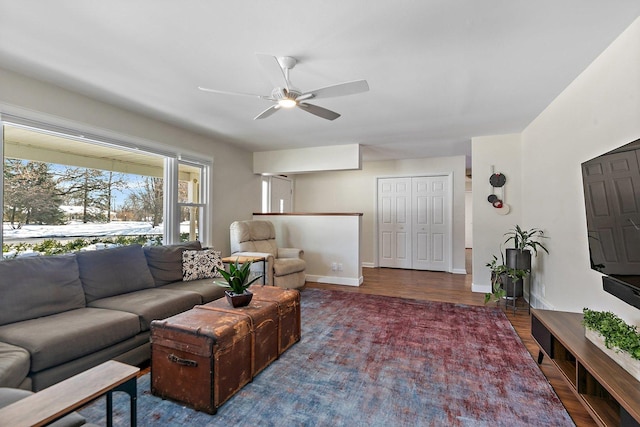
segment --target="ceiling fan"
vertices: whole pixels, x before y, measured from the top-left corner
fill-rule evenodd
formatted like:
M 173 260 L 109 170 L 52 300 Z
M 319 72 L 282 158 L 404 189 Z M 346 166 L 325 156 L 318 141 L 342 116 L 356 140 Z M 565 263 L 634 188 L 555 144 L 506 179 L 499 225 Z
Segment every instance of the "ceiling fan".
M 224 91 L 202 87 L 197 88 L 203 91 L 221 94 L 255 97 L 273 102 L 274 104 L 256 116 L 254 120 L 266 118 L 283 108 L 287 109 L 297 107 L 307 112 L 328 120 L 334 120 L 341 116 L 337 112 L 306 102 L 313 99 L 335 97 L 355 94 L 368 91 L 369 87 L 366 80 L 357 80 L 324 87 L 312 91 L 304 92 L 292 85 L 289 79 L 289 71 L 295 67 L 297 60 L 292 57 L 278 57 L 262 54 L 256 54 L 259 62 L 268 74 L 271 83 L 275 86 L 270 95 L 258 95 L 245 93 Z

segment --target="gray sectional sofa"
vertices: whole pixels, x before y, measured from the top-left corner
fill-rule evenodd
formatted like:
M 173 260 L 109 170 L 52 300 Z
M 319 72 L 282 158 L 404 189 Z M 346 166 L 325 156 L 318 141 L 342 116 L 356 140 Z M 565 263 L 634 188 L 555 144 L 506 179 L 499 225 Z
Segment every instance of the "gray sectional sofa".
M 174 245 L 145 247 L 135 245 L 66 255 L 19 258 L 0 262 L 0 387 L 10 387 L 38 391 L 71 376 L 111 359 L 138 366 L 150 357 L 150 324 L 152 320 L 165 318 L 190 309 L 196 305 L 212 301 L 224 296 L 224 289 L 214 284 L 212 279 L 182 282 L 182 252 L 187 249 L 194 250 L 202 249 L 198 241 Z

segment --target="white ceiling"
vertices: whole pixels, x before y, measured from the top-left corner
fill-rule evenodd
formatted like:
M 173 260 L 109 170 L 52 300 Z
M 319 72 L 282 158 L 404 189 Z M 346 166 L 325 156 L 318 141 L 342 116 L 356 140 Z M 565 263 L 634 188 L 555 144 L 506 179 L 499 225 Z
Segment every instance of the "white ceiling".
M 229 1 L 207 0 L 82 0 L 30 1 L 0 0 L 0 66 L 233 143 L 252 151 L 357 143 L 364 145 L 364 160 L 412 158 L 471 154 L 471 136 L 520 132 L 640 14 L 639 0 L 311 0 Z M 271 86 L 253 53 L 257 52 L 298 58 L 299 63 L 291 73 L 292 82 L 304 91 L 344 81 L 366 79 L 371 87 L 368 93 L 314 101 L 318 105 L 340 112 L 342 117 L 329 122 L 295 108 L 255 122 L 251 119 L 270 105 L 268 101 L 200 92 L 196 86 L 269 95 Z

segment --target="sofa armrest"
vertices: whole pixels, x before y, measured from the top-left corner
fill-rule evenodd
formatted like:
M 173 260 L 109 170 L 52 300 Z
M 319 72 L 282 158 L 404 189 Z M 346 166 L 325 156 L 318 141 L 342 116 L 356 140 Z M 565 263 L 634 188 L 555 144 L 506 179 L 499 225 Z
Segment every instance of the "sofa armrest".
M 277 258 L 302 258 L 304 252 L 302 249 L 294 248 L 278 248 L 278 254 Z
M 20 387 L 25 381 L 30 370 L 30 354 L 26 349 L 2 342 L 0 342 L 0 388 L 7 387 L 13 388 Z

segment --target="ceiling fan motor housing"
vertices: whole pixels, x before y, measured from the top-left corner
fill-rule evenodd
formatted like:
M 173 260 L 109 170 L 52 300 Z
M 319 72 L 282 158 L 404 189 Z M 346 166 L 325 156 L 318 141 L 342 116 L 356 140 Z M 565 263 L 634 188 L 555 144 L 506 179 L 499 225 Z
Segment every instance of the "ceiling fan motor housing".
M 291 88 L 288 90 L 285 88 L 278 87 L 273 89 L 271 95 L 274 100 L 281 100 L 286 99 L 295 100 L 301 95 L 300 91 L 294 88 Z

